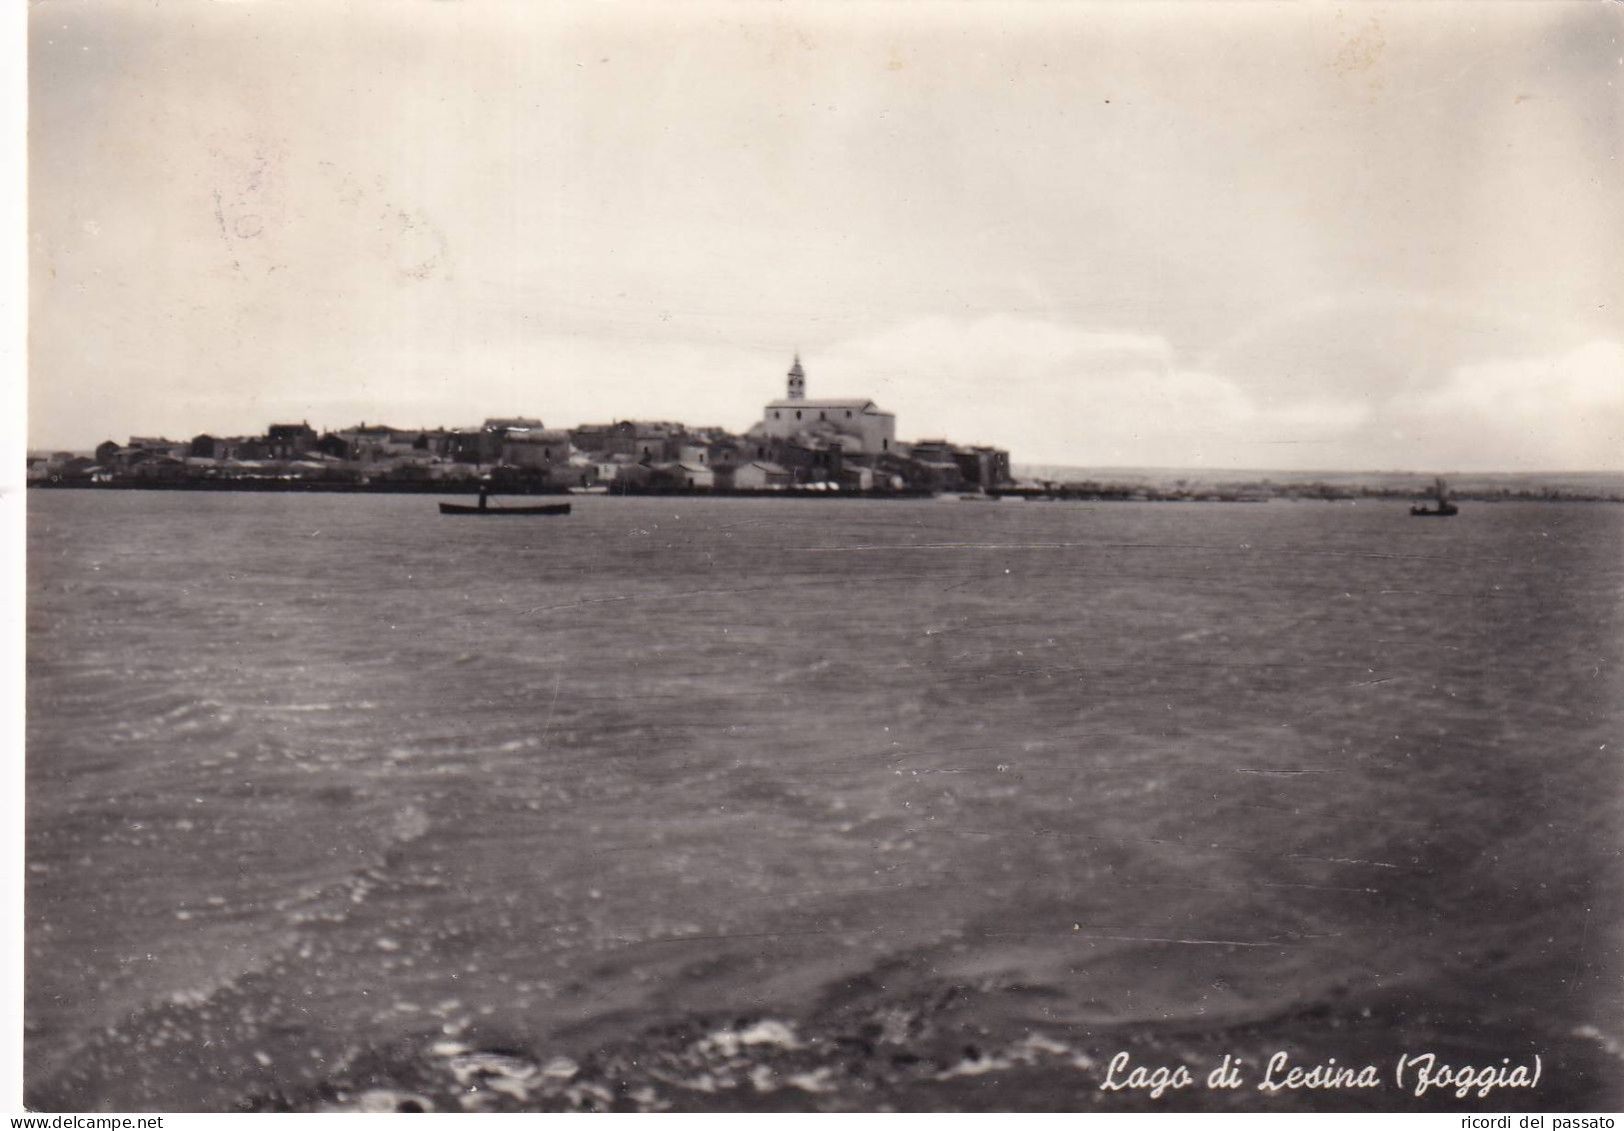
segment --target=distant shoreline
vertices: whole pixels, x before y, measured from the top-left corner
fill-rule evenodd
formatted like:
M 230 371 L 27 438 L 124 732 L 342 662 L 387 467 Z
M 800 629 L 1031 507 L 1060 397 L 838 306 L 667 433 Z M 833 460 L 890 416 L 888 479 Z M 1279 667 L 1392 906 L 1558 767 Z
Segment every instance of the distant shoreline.
M 579 491 L 560 486 L 522 486 L 490 492 L 492 497 L 575 497 L 781 498 L 910 500 L 957 497 L 977 501 L 1169 503 L 1265 503 L 1271 501 L 1410 502 L 1420 494 L 1414 487 L 1290 482 L 1217 487 L 1167 488 L 1146 484 L 1089 481 L 991 488 L 983 493 L 927 490 L 916 488 L 857 490 L 805 486 L 763 489 L 656 487 L 617 487 L 607 491 Z M 255 493 L 418 495 L 478 495 L 481 484 L 477 481 L 347 483 L 339 481 L 256 478 L 166 481 L 43 479 L 28 482 L 29 489 L 107 492 L 144 491 L 204 493 Z M 1541 490 L 1500 488 L 1452 490 L 1450 498 L 1466 502 L 1624 503 L 1624 496 L 1547 488 Z
M 399 482 L 380 481 L 363 484 L 339 481 L 237 478 L 233 479 L 158 481 L 117 480 L 106 482 L 75 479 L 30 481 L 27 485 L 30 489 L 91 491 L 100 492 L 147 491 L 219 493 L 379 494 L 478 496 L 482 485 L 479 481 Z M 491 498 L 546 496 L 557 497 L 777 497 L 913 499 L 932 497 L 933 491 L 904 488 L 880 490 L 832 489 L 826 490 L 810 487 L 753 490 L 732 488 L 618 487 L 604 491 L 580 491 L 561 486 L 518 486 L 491 491 L 488 484 L 483 484 Z

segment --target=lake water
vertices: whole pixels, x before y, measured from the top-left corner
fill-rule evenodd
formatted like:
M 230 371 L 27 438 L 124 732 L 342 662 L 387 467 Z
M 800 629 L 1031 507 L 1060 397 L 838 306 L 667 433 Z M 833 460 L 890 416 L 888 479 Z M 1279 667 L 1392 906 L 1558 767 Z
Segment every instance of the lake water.
M 567 519 L 442 519 L 426 497 L 30 492 L 25 1100 L 47 1110 L 460 1109 L 1498 1109 L 1618 1106 L 1624 1067 L 1620 830 L 1624 825 L 1624 506 L 1472 505 L 1450 522 L 1411 520 L 1403 504 L 1102 504 L 581 498 Z M 1541 1065 L 1539 1087 L 1478 1097 L 1398 1089 L 1392 1062 L 1430 1051 L 1457 1065 Z M 1246 1061 L 1246 1088 L 1102 1092 L 1111 1056 L 1204 1074 L 1228 1053 Z M 1298 1064 L 1379 1065 L 1379 1088 L 1261 1092 L 1253 1084 L 1276 1050 Z

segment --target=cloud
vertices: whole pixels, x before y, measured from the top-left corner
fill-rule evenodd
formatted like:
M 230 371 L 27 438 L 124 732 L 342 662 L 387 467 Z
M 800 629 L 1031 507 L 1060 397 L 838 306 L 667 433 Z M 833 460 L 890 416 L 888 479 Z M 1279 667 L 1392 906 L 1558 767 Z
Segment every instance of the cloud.
M 1409 411 L 1411 426 L 1430 437 L 1461 466 L 1493 466 L 1507 470 L 1600 470 L 1624 467 L 1624 343 L 1598 340 L 1552 355 L 1478 363 L 1457 367 L 1442 386 L 1418 399 Z M 1493 459 L 1484 462 L 1482 453 L 1493 453 Z
M 1624 345 L 1607 338 L 1523 357 L 1458 363 L 1441 379 L 1425 384 L 1420 361 L 1402 337 L 1370 348 L 1394 372 L 1409 371 L 1404 381 L 1383 370 L 1369 380 L 1295 380 L 1307 356 L 1299 349 L 1250 355 L 1245 370 L 1187 362 L 1170 340 L 1154 335 L 1079 326 L 1023 315 L 1006 314 L 976 319 L 926 318 L 836 344 L 807 357 L 811 395 L 868 395 L 896 414 L 903 438 L 943 437 L 1006 447 L 1020 463 L 1228 468 L 1461 470 L 1608 470 L 1624 468 Z

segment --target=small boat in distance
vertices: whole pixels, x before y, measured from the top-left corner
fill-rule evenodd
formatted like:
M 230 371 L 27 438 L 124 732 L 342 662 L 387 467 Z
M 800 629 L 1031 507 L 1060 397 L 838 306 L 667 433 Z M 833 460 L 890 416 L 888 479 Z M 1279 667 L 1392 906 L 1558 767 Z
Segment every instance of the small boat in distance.
M 505 507 L 457 504 L 441 502 L 439 508 L 441 515 L 517 516 L 567 515 L 571 512 L 571 503 Z
M 1458 508 L 1448 500 L 1446 484 L 1440 476 L 1435 481 L 1434 489 L 1435 505 L 1430 507 L 1421 504 L 1413 505 L 1410 510 L 1411 516 L 1438 517 L 1444 517 L 1455 516 L 1458 512 Z

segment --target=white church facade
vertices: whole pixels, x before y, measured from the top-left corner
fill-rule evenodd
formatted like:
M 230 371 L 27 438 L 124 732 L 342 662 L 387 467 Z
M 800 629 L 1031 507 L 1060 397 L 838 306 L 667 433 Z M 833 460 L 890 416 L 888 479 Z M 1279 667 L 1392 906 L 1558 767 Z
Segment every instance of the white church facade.
M 760 432 L 768 437 L 792 440 L 802 436 L 840 444 L 842 451 L 850 454 L 877 455 L 893 451 L 896 445 L 895 415 L 878 408 L 871 399 L 810 399 L 805 396 L 805 374 L 797 354 L 788 376 L 786 397 L 769 402 L 765 407 Z

